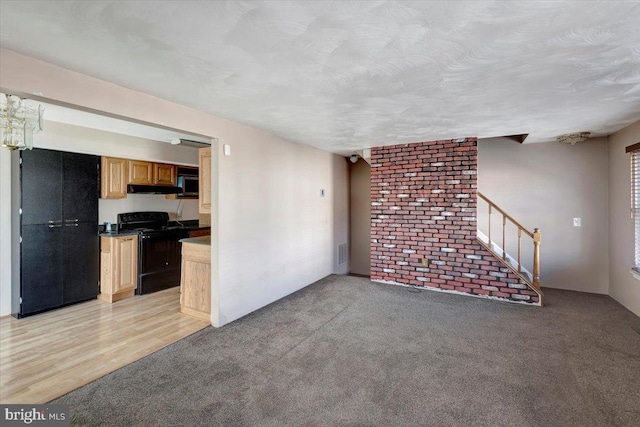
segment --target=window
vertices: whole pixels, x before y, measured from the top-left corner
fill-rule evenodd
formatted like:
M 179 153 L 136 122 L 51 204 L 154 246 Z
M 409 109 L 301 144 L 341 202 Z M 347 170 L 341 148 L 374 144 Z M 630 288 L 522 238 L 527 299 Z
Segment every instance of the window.
M 634 269 L 640 272 L 640 143 L 627 147 L 626 151 L 631 153 L 631 213 L 634 223 L 634 244 L 635 248 L 634 257 Z

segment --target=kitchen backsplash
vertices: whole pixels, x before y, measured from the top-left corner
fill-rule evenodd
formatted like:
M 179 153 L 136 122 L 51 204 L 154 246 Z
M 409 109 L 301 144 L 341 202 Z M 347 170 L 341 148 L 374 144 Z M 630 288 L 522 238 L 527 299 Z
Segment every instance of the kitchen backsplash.
M 106 222 L 117 223 L 117 214 L 126 212 L 143 211 L 159 211 L 168 212 L 171 220 L 197 220 L 199 216 L 198 207 L 198 200 L 188 199 L 179 200 L 173 199 L 165 199 L 164 195 L 136 194 L 128 194 L 126 199 L 99 199 L 99 208 L 98 217 L 100 225 Z M 178 218 L 177 213 L 179 202 L 181 202 L 182 215 Z

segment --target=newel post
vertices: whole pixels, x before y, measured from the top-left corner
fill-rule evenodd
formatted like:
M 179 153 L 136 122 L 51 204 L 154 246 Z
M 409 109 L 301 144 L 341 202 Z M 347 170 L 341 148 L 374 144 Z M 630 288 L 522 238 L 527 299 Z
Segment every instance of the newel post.
M 533 256 L 533 284 L 536 289 L 540 289 L 540 284 L 539 280 L 540 276 L 540 251 L 541 233 L 539 228 L 535 228 L 533 234 L 534 251 Z

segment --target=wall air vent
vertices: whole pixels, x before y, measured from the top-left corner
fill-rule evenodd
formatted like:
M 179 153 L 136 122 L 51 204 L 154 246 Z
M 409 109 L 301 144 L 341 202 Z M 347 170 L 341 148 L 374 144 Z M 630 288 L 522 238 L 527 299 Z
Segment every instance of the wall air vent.
M 343 243 L 338 245 L 338 254 L 337 265 L 341 265 L 347 262 L 347 243 Z

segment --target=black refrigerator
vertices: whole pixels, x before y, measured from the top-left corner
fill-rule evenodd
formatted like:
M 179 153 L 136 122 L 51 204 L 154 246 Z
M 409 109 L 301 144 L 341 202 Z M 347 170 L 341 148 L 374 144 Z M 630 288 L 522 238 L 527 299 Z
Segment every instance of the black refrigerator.
M 41 149 L 12 152 L 12 233 L 13 239 L 12 256 L 12 314 L 18 318 L 78 302 L 96 298 L 99 291 L 99 239 L 97 231 L 99 187 L 99 156 Z

